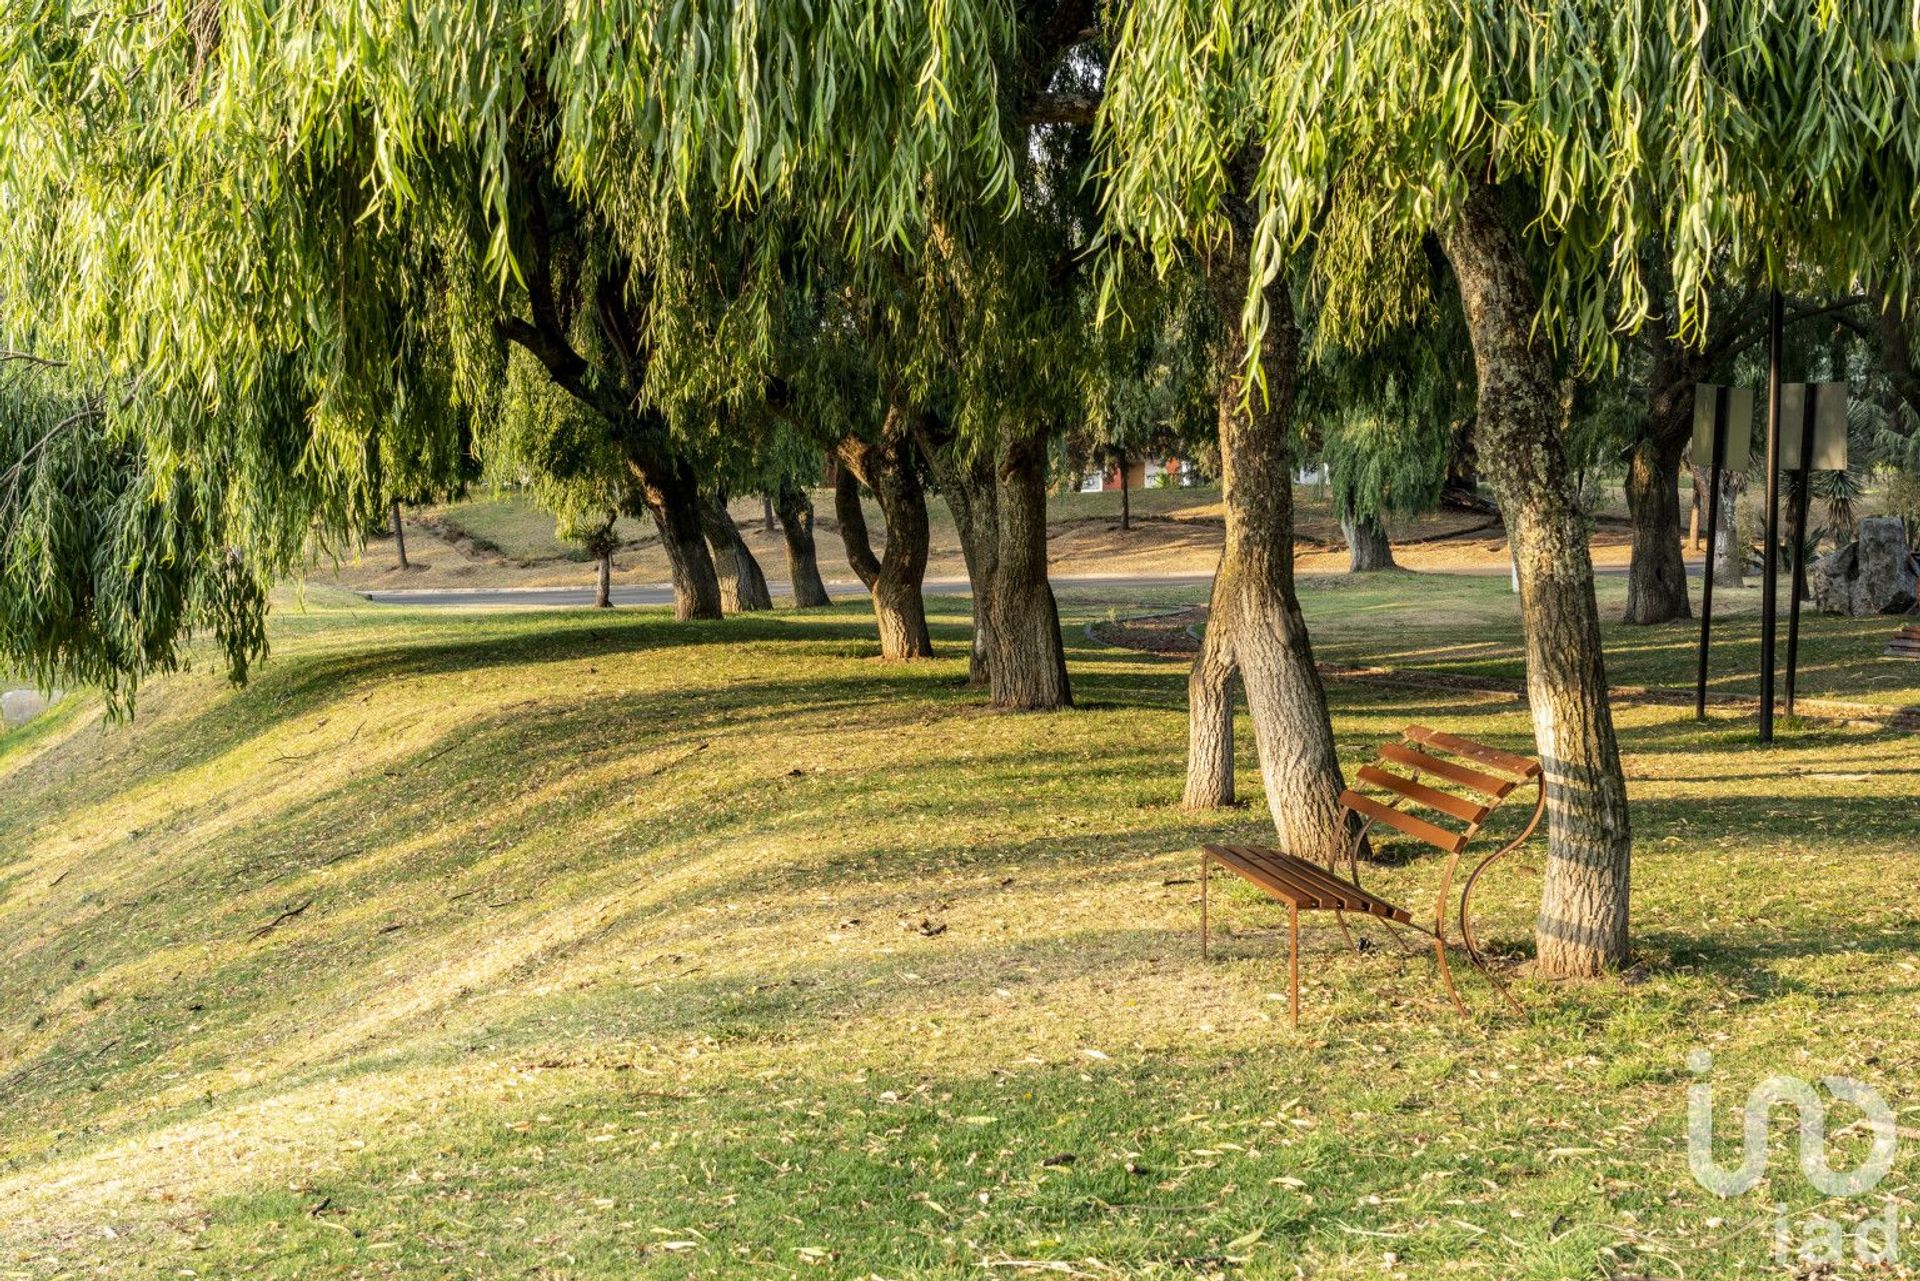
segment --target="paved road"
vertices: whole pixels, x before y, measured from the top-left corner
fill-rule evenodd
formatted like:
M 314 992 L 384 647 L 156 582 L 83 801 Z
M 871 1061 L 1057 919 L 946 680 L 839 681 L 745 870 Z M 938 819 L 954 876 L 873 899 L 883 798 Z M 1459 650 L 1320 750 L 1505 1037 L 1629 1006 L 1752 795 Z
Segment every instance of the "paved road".
M 500 588 L 432 589 L 360 592 L 373 603 L 431 607 L 483 608 L 547 608 L 591 605 L 596 597 L 592 588 Z M 1126 591 L 1211 584 L 1211 573 L 1055 576 L 1051 582 L 1056 589 L 1101 589 Z M 611 597 L 616 605 L 668 605 L 674 601 L 670 584 L 614 586 Z M 957 596 L 970 594 L 970 582 L 964 578 L 928 578 L 922 586 L 927 595 Z M 857 581 L 829 582 L 829 592 L 837 599 L 865 594 Z M 1443 571 L 1473 577 L 1504 577 L 1507 571 L 1497 568 Z M 788 583 L 770 579 L 769 589 L 776 598 L 791 593 Z M 1626 570 L 1618 566 L 1598 568 L 1597 574 L 1611 577 L 1624 576 Z M 1689 565 L 1690 576 L 1699 577 L 1699 565 Z
M 435 589 L 359 592 L 373 603 L 437 607 L 506 607 L 543 608 L 592 605 L 596 597 L 593 588 L 547 588 Z M 1120 591 L 1210 584 L 1211 573 L 1193 574 L 1053 577 L 1054 588 L 1107 588 Z M 665 605 L 674 603 L 670 584 L 615 586 L 611 593 L 615 605 Z M 925 595 L 964 596 L 972 591 L 967 578 L 929 578 L 922 584 Z M 829 593 L 837 599 L 865 594 L 858 581 L 828 582 Z M 769 579 L 769 591 L 777 598 L 791 593 L 789 583 Z

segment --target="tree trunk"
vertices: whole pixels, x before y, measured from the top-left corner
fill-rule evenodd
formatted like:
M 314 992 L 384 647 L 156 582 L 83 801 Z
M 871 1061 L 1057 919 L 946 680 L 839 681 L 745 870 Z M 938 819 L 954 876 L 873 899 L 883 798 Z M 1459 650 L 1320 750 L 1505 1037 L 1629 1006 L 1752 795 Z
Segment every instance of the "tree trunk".
M 1183 804 L 1192 810 L 1224 807 L 1236 804 L 1235 774 L 1234 709 L 1237 675 L 1230 644 L 1226 643 L 1232 627 L 1209 620 L 1189 677 L 1189 754 Z
M 838 451 L 843 475 L 855 476 L 873 491 L 887 523 L 887 548 L 876 562 L 868 545 L 863 554 L 872 579 L 856 564 L 855 571 L 866 581 L 874 608 L 883 659 L 902 660 L 930 657 L 934 654 L 924 608 L 922 586 L 929 550 L 930 532 L 924 493 L 902 411 L 890 409 L 878 443 L 850 436 L 841 442 Z M 836 510 L 844 512 L 847 506 L 836 489 Z M 866 525 L 862 516 L 858 521 L 863 541 Z M 849 544 L 850 562 L 859 553 Z M 851 505 L 857 507 L 857 487 Z M 843 536 L 848 532 L 843 514 Z
M 410 568 L 406 545 L 401 504 L 396 498 L 391 505 L 391 514 L 393 535 L 396 544 L 397 568 L 404 571 Z
M 1689 506 L 1689 529 L 1688 536 L 1689 544 L 1693 550 L 1701 550 L 1703 541 L 1703 515 L 1702 496 L 1706 483 L 1705 475 L 1700 469 L 1689 464 L 1687 469 L 1691 478 Z
M 812 503 L 805 489 L 789 477 L 782 480 L 777 492 L 776 512 L 784 534 L 788 556 L 790 581 L 796 609 L 824 607 L 832 604 L 818 566 Z
M 996 507 L 998 519 L 993 582 L 990 595 L 987 663 L 991 704 L 998 708 L 1020 710 L 1053 710 L 1073 705 L 1057 608 L 1047 573 L 1046 482 L 1047 442 L 1045 431 L 1004 424 L 996 455 Z
M 1385 526 L 1376 515 L 1350 516 L 1340 523 L 1349 547 L 1350 557 L 1349 571 L 1353 573 L 1374 572 L 1396 568 Z
M 732 518 L 723 498 L 704 493 L 700 499 L 699 512 L 702 530 L 711 548 L 724 609 L 730 612 L 748 612 L 772 609 L 772 600 L 764 575 Z
M 1519 242 L 1503 218 L 1498 187 L 1476 183 L 1442 239 L 1463 299 L 1478 374 L 1480 461 L 1499 498 L 1517 558 L 1526 644 L 1528 698 L 1548 793 L 1549 851 L 1536 937 L 1539 969 L 1553 976 L 1590 975 L 1618 966 L 1627 959 L 1631 840 L 1626 790 L 1608 698 L 1590 552 L 1580 508 L 1557 428 L 1561 406 L 1549 354 L 1534 332 L 1539 304 Z
M 968 685 L 978 688 L 990 688 L 989 665 L 993 588 L 998 570 L 998 502 L 993 476 L 992 455 L 984 450 L 965 458 L 959 446 L 933 414 L 924 411 L 914 417 L 913 434 L 953 516 L 970 584 L 973 624 Z
M 763 532 L 770 534 L 774 532 L 776 527 L 776 514 L 772 495 L 762 494 L 763 506 Z M 809 518 L 811 514 L 809 509 Z
M 1692 617 L 1682 539 L 1678 477 L 1687 439 L 1683 433 L 1676 444 L 1671 431 L 1654 422 L 1630 455 L 1624 488 L 1633 531 L 1624 622 L 1642 626 Z M 1691 401 L 1686 406 L 1690 423 Z
M 1325 697 L 1294 586 L 1293 465 L 1289 441 L 1300 370 L 1300 339 L 1287 286 L 1276 280 L 1265 287 L 1270 319 L 1259 356 L 1265 389 L 1245 387 L 1246 343 L 1241 324 L 1230 320 L 1219 357 L 1218 418 L 1226 541 L 1213 584 L 1207 630 L 1190 679 L 1190 746 L 1185 803 L 1196 807 L 1232 801 L 1232 693 L 1236 675 L 1248 702 L 1270 812 L 1282 848 L 1296 855 L 1330 861 L 1337 847 L 1338 798 L 1344 787 Z M 1216 254 L 1208 279 L 1224 316 L 1239 317 L 1248 280 L 1248 221 L 1228 251 Z
M 837 469 L 835 480 L 835 514 L 848 564 L 864 588 L 870 593 L 879 574 L 880 563 L 872 548 L 861 495 L 861 483 L 853 469 L 843 463 Z
M 611 582 L 611 553 L 607 552 L 597 556 L 597 577 L 596 606 L 600 608 L 612 608 L 610 592 Z
M 1129 460 L 1121 454 L 1119 462 L 1121 513 L 1121 532 L 1131 532 Z
M 632 440 L 628 440 L 629 460 L 643 501 L 656 526 L 668 558 L 675 595 L 675 615 L 680 620 L 722 618 L 722 597 L 716 569 L 703 535 L 699 494 L 690 466 L 680 459 L 642 450 Z
M 1745 487 L 1745 475 L 1723 470 L 1721 477 L 1715 545 L 1711 550 L 1712 569 L 1715 585 L 1736 588 L 1744 587 L 1744 574 L 1747 556 L 1744 543 L 1739 534 L 1737 514 L 1738 500 Z

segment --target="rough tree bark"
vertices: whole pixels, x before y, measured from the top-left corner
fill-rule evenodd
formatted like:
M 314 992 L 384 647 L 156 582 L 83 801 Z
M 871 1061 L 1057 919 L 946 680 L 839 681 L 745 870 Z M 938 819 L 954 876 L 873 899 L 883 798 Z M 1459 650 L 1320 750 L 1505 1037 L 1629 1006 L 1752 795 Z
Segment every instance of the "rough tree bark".
M 611 552 L 603 552 L 597 556 L 596 608 L 612 608 L 610 591 L 611 583 Z
M 717 619 L 723 616 L 723 602 L 718 576 L 703 533 L 697 485 L 690 464 L 661 450 L 653 450 L 644 442 L 629 435 L 623 442 L 642 501 L 655 524 L 668 559 L 675 597 L 675 612 L 677 619 Z
M 1715 544 L 1710 553 L 1715 586 L 1743 588 L 1746 563 L 1746 546 L 1739 533 L 1737 514 L 1739 498 L 1746 486 L 1746 476 L 1724 470 L 1721 476 Z
M 1678 390 L 1668 387 L 1656 396 L 1647 433 L 1638 441 L 1629 459 L 1624 488 L 1632 527 L 1632 537 L 1624 623 L 1650 625 L 1692 617 L 1682 541 L 1682 516 L 1678 480 L 1689 437 L 1692 411 L 1690 394 L 1684 398 L 1685 425 L 1676 432 L 1670 420 L 1682 411 Z
M 849 467 L 841 465 L 836 468 L 835 485 L 835 516 L 848 564 L 864 588 L 870 592 L 879 571 L 879 560 L 872 551 L 871 540 L 865 516 L 859 479 Z
M 933 413 L 923 412 L 915 416 L 912 433 L 953 516 L 971 588 L 973 635 L 970 647 L 969 686 L 980 688 L 990 687 L 989 666 L 993 587 L 997 573 L 998 508 L 991 454 L 983 450 L 964 457 L 959 443 Z
M 498 336 L 520 347 L 543 366 L 556 385 L 602 419 L 613 442 L 621 449 L 644 503 L 659 531 L 674 583 L 676 618 L 721 618 L 723 606 L 712 560 L 703 539 L 696 483 L 690 465 L 673 450 L 668 422 L 658 411 L 635 409 L 644 363 L 638 336 L 644 327 L 626 299 L 617 293 L 603 293 L 598 322 L 614 358 L 597 364 L 588 362 L 571 344 L 552 275 L 556 260 L 545 200 L 556 190 L 537 175 L 519 174 L 517 192 L 524 206 L 520 226 L 526 238 L 517 257 L 526 275 L 530 319 L 509 313 L 495 317 Z M 561 253 L 560 262 L 579 261 Z
M 873 604 L 883 659 L 898 660 L 932 657 L 933 650 L 925 614 L 922 585 L 928 557 L 930 535 L 924 491 L 902 412 L 890 409 L 879 442 L 848 436 L 836 448 L 842 479 L 836 490 L 836 507 L 851 566 L 867 588 Z M 876 559 L 867 538 L 865 518 L 859 511 L 858 484 L 863 482 L 874 494 L 887 524 L 885 551 Z
M 402 515 L 402 505 L 396 498 L 391 505 L 391 518 L 393 534 L 396 544 L 397 568 L 404 571 L 411 568 L 407 552 Z
M 995 455 L 994 502 L 997 518 L 992 585 L 988 602 L 987 665 L 991 704 L 999 709 L 1052 710 L 1073 705 L 1057 608 L 1047 572 L 1046 486 L 1047 432 L 1035 427 L 1007 424 L 1002 427 Z
M 812 502 L 805 489 L 789 477 L 783 479 L 778 488 L 774 508 L 783 531 L 787 549 L 790 580 L 796 608 L 826 607 L 832 604 L 818 566 Z
M 703 493 L 699 501 L 699 515 L 702 531 L 711 549 L 724 609 L 730 612 L 748 612 L 772 609 L 772 599 L 763 573 L 730 514 L 723 498 Z
M 1631 843 L 1626 788 L 1608 700 L 1590 553 L 1573 482 L 1557 430 L 1561 406 L 1548 353 L 1534 331 L 1539 302 L 1518 240 L 1504 217 L 1497 186 L 1477 183 L 1441 239 L 1461 291 L 1479 379 L 1480 462 L 1499 497 L 1517 557 L 1526 645 L 1528 698 L 1548 792 L 1549 853 L 1536 934 L 1538 968 L 1550 975 L 1591 975 L 1617 966 L 1627 958 Z
M 1702 496 L 1706 482 L 1704 472 L 1688 463 L 1687 468 L 1692 482 L 1690 486 L 1688 541 L 1693 550 L 1701 550 L 1703 539 L 1703 515 Z
M 1340 523 L 1349 548 L 1350 558 L 1349 570 L 1353 573 L 1381 571 L 1396 568 L 1390 542 L 1384 525 L 1376 515 L 1352 516 Z
M 1282 848 L 1303 857 L 1328 859 L 1336 848 L 1338 797 L 1343 787 L 1326 701 L 1294 585 L 1291 420 L 1300 371 L 1300 340 L 1287 287 L 1279 280 L 1265 286 L 1270 317 L 1259 357 L 1266 390 L 1245 388 L 1246 344 L 1239 317 L 1248 279 L 1248 219 L 1231 246 L 1214 254 L 1208 282 L 1228 323 L 1219 363 L 1218 420 L 1226 540 L 1211 592 L 1208 625 L 1189 680 L 1189 758 L 1185 803 L 1192 808 L 1233 803 L 1233 694 L 1237 681 L 1248 703 L 1268 804 Z

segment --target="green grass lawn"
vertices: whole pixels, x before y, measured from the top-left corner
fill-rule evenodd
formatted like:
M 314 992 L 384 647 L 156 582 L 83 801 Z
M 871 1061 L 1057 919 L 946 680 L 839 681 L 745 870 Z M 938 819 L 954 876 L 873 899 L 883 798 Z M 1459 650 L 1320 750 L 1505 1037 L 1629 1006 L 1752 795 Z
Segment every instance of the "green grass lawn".
M 1063 598 L 1079 711 L 996 716 L 964 685 L 965 601 L 931 600 L 939 660 L 883 666 L 863 607 L 676 625 L 662 611 L 454 613 L 377 608 L 318 590 L 274 617 L 275 656 L 242 691 L 201 670 L 151 684 L 131 725 L 105 726 L 83 695 L 0 745 L 0 1277 L 1287 1276 L 1548 1278 L 1772 1276 L 1772 1204 L 1858 1216 L 1915 1193 L 1913 1137 L 1872 1199 L 1823 1203 L 1795 1169 L 1786 1109 L 1777 1115 L 1770 1181 L 1725 1203 L 1694 1184 L 1685 1146 L 1689 1049 L 1713 1051 L 1722 1163 L 1735 1162 L 1735 1101 L 1768 1072 L 1862 1077 L 1920 1127 L 1919 744 L 1887 729 L 1803 722 L 1763 752 L 1748 720 L 1638 704 L 1618 710 L 1634 805 L 1636 966 L 1602 983 L 1516 985 L 1529 1018 L 1501 1017 L 1477 975 L 1462 982 L 1482 1021 L 1458 1020 L 1437 989 L 1431 960 L 1370 929 L 1357 957 L 1327 921 L 1306 924 L 1303 1025 L 1288 1030 L 1278 906 L 1220 885 L 1216 960 L 1198 960 L 1195 845 L 1271 833 L 1263 809 L 1183 813 L 1184 665 L 1086 641 L 1084 624 L 1138 605 L 1087 591 Z M 1512 599 L 1498 579 L 1312 581 L 1305 604 L 1323 658 L 1517 675 Z M 1331 682 L 1336 731 L 1349 768 L 1412 720 L 1532 750 L 1525 711 L 1507 694 Z M 1887 622 L 1814 621 L 1807 689 L 1916 704 L 1920 669 L 1875 659 Z M 1689 629 L 1609 630 L 1616 681 L 1686 680 Z M 1482 891 L 1495 942 L 1524 952 L 1537 877 L 1517 867 Z M 1438 868 L 1423 859 L 1372 874 L 1389 897 L 1423 906 Z M 1724 689 L 1739 679 L 1745 622 L 1727 626 Z M 1250 736 L 1242 727 L 1241 792 L 1258 797 Z M 1852 1166 L 1866 1146 L 1858 1133 L 1834 1141 L 1834 1165 Z

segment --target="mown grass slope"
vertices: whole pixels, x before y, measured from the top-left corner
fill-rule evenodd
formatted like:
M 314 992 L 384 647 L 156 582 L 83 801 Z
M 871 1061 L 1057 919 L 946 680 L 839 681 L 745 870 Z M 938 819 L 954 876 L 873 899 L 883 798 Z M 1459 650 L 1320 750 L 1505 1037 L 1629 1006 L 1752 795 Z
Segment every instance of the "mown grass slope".
M 1708 1047 L 1727 1101 L 1772 1070 L 1874 1081 L 1915 1124 L 1920 754 L 1911 735 L 1802 723 L 1761 752 L 1746 721 L 1631 705 L 1619 710 L 1635 801 L 1637 967 L 1601 984 L 1520 984 L 1530 1020 L 1499 1017 L 1477 977 L 1465 982 L 1483 1023 L 1459 1021 L 1436 990 L 1431 960 L 1373 932 L 1357 957 L 1324 920 L 1307 927 L 1303 1024 L 1287 1030 L 1276 907 L 1223 886 L 1217 961 L 1197 960 L 1194 846 L 1269 833 L 1263 811 L 1181 812 L 1184 666 L 1087 642 L 1080 627 L 1119 605 L 1089 598 L 1066 603 L 1080 711 L 994 716 L 964 686 L 964 601 L 932 601 L 942 660 L 882 666 L 862 608 L 681 626 L 655 611 L 461 614 L 396 611 L 322 593 L 275 618 L 276 655 L 244 691 L 197 672 L 151 685 L 132 725 L 106 726 L 82 697 L 0 745 L 0 1275 L 454 1277 L 1151 1275 L 1552 1277 L 1767 1274 L 1774 1200 L 1816 1207 L 1784 1137 L 1763 1191 L 1721 1204 L 1686 1169 L 1686 1051 Z M 1333 657 L 1472 666 L 1512 643 L 1502 583 L 1309 586 L 1309 616 Z M 1526 716 L 1511 696 L 1333 683 L 1337 730 L 1349 764 L 1413 719 L 1529 748 Z M 1815 665 L 1898 701 L 1864 625 L 1817 623 Z M 1520 870 L 1485 891 L 1494 937 L 1523 950 L 1535 880 Z M 1421 859 L 1373 874 L 1390 895 L 1424 906 L 1437 868 Z M 1616 638 L 1624 666 L 1686 643 L 1679 627 Z M 1912 1196 L 1913 1143 L 1879 1192 Z M 1836 1166 L 1865 1151 L 1858 1135 L 1835 1141 Z M 1244 740 L 1242 791 L 1259 795 Z

